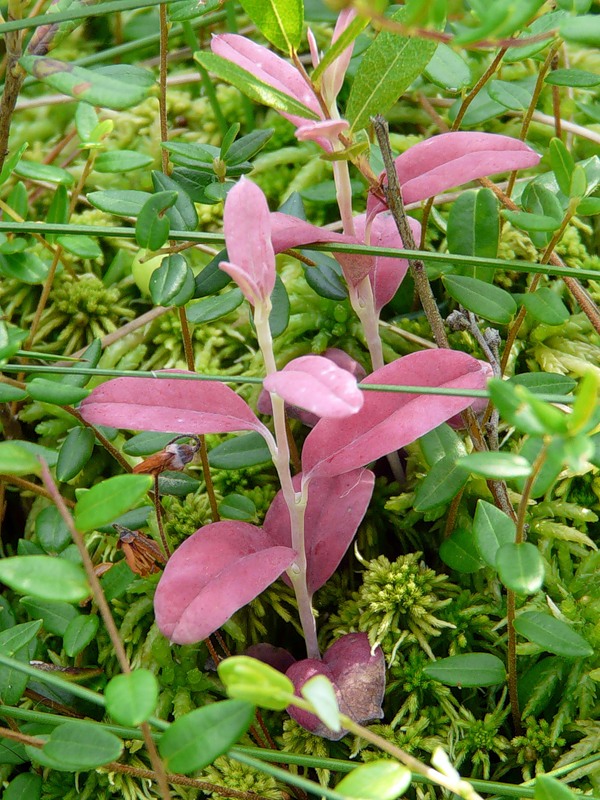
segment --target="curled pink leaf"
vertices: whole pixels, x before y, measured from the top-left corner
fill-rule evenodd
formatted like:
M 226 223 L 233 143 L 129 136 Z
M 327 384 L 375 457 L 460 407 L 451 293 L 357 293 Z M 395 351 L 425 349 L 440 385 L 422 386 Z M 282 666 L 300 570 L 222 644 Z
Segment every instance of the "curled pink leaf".
M 309 244 L 332 242 L 355 243 L 355 238 L 319 227 L 293 216 L 280 212 L 273 212 L 271 216 L 271 238 L 274 250 L 277 254 L 289 248 L 297 248 Z
M 324 584 L 335 571 L 352 541 L 368 507 L 374 487 L 374 474 L 367 469 L 358 469 L 330 478 L 316 478 L 311 481 L 308 490 L 308 501 L 305 515 L 304 530 L 307 566 L 307 587 L 311 595 Z M 291 530 L 289 512 L 281 490 L 273 500 L 264 521 L 264 530 L 272 543 L 291 548 Z M 301 486 L 301 475 L 296 475 L 292 481 L 297 492 Z M 283 574 L 282 579 L 290 586 L 289 578 Z
M 163 634 L 177 644 L 191 644 L 206 638 L 228 620 L 234 612 L 248 603 L 276 579 L 292 562 L 297 554 L 289 547 L 273 546 L 263 530 L 247 523 L 236 521 L 222 521 L 207 525 L 185 540 L 169 560 L 157 587 L 154 604 L 157 625 Z
M 81 413 L 84 419 L 93 424 L 128 429 L 189 434 L 220 433 L 247 430 L 254 430 L 264 435 L 266 430 L 245 401 L 226 385 L 217 381 L 193 381 L 176 379 L 129 378 L 123 377 L 111 380 L 95 388 L 81 404 Z
M 213 36 L 211 44 L 212 51 L 217 54 L 249 72 L 257 78 L 300 102 L 319 117 L 323 116 L 318 100 L 314 92 L 305 79 L 294 66 L 265 47 L 257 44 L 243 36 L 235 34 L 221 34 Z M 301 119 L 294 116 L 294 124 Z
M 296 662 L 288 669 L 286 674 L 294 684 L 298 696 L 303 685 L 311 678 L 317 675 L 325 675 L 333 685 L 340 712 L 344 714 L 360 724 L 383 717 L 382 705 L 385 686 L 385 662 L 383 654 L 379 647 L 372 653 L 366 633 L 352 633 L 342 637 L 331 646 L 325 653 L 322 660 L 308 659 Z M 347 731 L 343 729 L 338 732 L 332 731 L 314 715 L 290 705 L 287 712 L 303 727 L 315 734 L 333 740 L 340 740 Z
M 487 133 L 458 131 L 438 135 L 410 147 L 394 161 L 402 189 L 403 199 L 406 204 L 417 202 L 469 181 L 496 173 L 521 169 L 537 165 L 541 157 L 522 141 L 504 135 Z M 374 195 L 370 195 L 367 204 L 367 213 L 369 217 L 387 208 L 386 204 Z
M 332 360 L 319 356 L 302 356 L 291 361 L 281 370 L 267 376 L 262 384 L 266 390 L 277 394 L 288 403 L 312 412 L 320 417 L 335 418 L 346 417 L 359 411 L 363 404 L 363 394 L 357 385 L 356 378 L 349 372 L 337 366 Z
M 471 410 L 478 416 L 481 416 L 488 406 L 488 398 L 474 398 L 470 406 Z M 463 429 L 465 426 L 461 414 L 457 414 L 446 421 L 452 427 L 456 429 Z M 491 366 L 488 362 L 480 360 L 480 364 L 485 375 L 486 381 L 495 376 Z
M 320 420 L 305 440 L 302 455 L 303 472 L 307 478 L 336 475 L 367 464 L 415 440 L 470 405 L 472 399 L 466 396 L 450 396 L 367 391 L 362 409 L 356 414 L 341 420 Z M 383 384 L 393 386 L 414 386 L 478 389 L 485 388 L 486 374 L 481 362 L 465 353 L 444 349 L 419 352 L 407 355 L 373 372 L 361 384 Z
M 276 277 L 275 256 L 271 240 L 270 214 L 265 196 L 261 189 L 251 181 L 243 177 L 228 194 L 224 208 L 224 231 L 229 261 L 219 263 L 220 268 L 229 274 L 239 286 L 247 300 L 254 306 L 269 298 L 274 286 Z
M 330 109 L 340 91 L 351 59 L 354 46 L 353 41 L 325 70 L 322 76 L 321 84 L 321 88 L 327 107 Z M 341 11 L 338 17 L 332 38 L 332 44 L 335 43 L 357 15 L 357 11 L 352 8 L 346 8 Z
M 304 124 L 297 127 L 295 135 L 301 141 L 311 140 L 321 144 L 322 140 L 326 140 L 330 145 L 338 140 L 339 134 L 348 129 L 349 123 L 345 120 L 325 120 L 323 121 L 308 121 Z

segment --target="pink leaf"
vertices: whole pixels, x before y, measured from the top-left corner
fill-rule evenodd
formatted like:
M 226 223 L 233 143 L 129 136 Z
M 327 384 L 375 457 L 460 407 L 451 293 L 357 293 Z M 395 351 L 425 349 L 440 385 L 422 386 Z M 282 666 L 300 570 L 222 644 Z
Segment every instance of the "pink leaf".
M 81 404 L 81 414 L 86 421 L 96 424 L 128 429 L 195 434 L 253 430 L 265 435 L 265 428 L 242 398 L 226 385 L 217 381 L 193 381 L 177 379 L 123 378 L 111 380 L 95 388 Z
M 401 185 L 404 203 L 414 203 L 477 178 L 537 165 L 541 157 L 523 142 L 508 136 L 488 133 L 459 131 L 438 135 L 410 147 L 394 161 Z M 370 194 L 367 205 L 367 214 L 371 216 L 387 208 L 386 203 Z
M 296 248 L 308 244 L 327 242 L 333 242 L 356 243 L 355 238 L 319 227 L 293 216 L 280 212 L 273 212 L 271 216 L 271 235 L 274 251 L 278 253 L 290 248 Z
M 226 197 L 224 209 L 224 230 L 229 262 L 221 262 L 219 266 L 235 280 L 249 302 L 254 305 L 265 300 L 271 295 L 275 282 L 275 256 L 271 241 L 270 214 L 265 196 L 261 189 L 243 176 Z
M 267 376 L 262 384 L 268 392 L 275 392 L 288 403 L 309 411 L 321 417 L 332 418 L 346 417 L 357 412 L 363 406 L 363 393 L 358 387 L 355 377 L 328 359 L 321 356 L 302 356 L 291 361 L 282 370 Z
M 392 299 L 403 280 L 408 269 L 408 260 L 386 257 L 374 257 L 372 267 L 369 272 L 377 312 Z M 389 213 L 376 215 L 372 223 L 370 231 L 369 244 L 380 247 L 403 249 L 403 243 L 393 218 Z M 365 242 L 366 214 L 362 214 L 354 218 L 355 229 L 357 238 Z M 408 217 L 409 224 L 416 240 L 420 240 L 420 225 L 415 219 Z
M 277 647 L 268 643 L 258 643 L 249 647 L 245 650 L 244 655 L 251 657 L 271 666 L 275 669 L 285 674 L 287 670 L 296 660 L 287 649 L 281 647 Z
M 307 565 L 307 586 L 311 595 L 324 584 L 335 571 L 350 544 L 367 509 L 371 498 L 374 484 L 374 474 L 368 470 L 358 469 L 330 478 L 316 478 L 310 482 L 308 490 L 308 502 L 305 514 L 305 541 Z M 289 512 L 280 490 L 273 501 L 264 520 L 264 529 L 272 543 L 291 548 L 291 533 Z M 293 478 L 294 488 L 298 491 L 301 485 L 301 474 Z M 283 575 L 283 580 L 290 585 L 287 575 Z
M 252 600 L 278 577 L 294 560 L 296 553 L 291 548 L 272 546 L 267 536 L 261 529 L 247 523 L 236 521 L 223 521 L 207 525 L 185 540 L 168 561 L 156 591 L 154 603 L 157 625 L 163 634 L 177 644 L 191 644 L 206 638 L 228 620 L 234 612 Z
M 354 46 L 353 41 L 325 70 L 322 76 L 321 85 L 323 95 L 328 108 L 331 108 L 331 104 L 335 101 L 343 84 L 343 81 L 351 59 Z M 341 12 L 336 23 L 332 39 L 333 45 L 351 23 L 357 15 L 357 10 L 350 8 L 345 8 Z
M 365 465 L 415 440 L 470 405 L 472 398 L 466 397 L 367 391 L 362 409 L 356 415 L 340 420 L 321 419 L 305 440 L 302 455 L 303 470 L 306 478 L 336 475 Z M 480 361 L 464 353 L 446 349 L 417 352 L 403 357 L 370 374 L 361 384 L 374 384 L 479 389 L 485 388 L 486 374 Z
M 322 139 L 331 144 L 338 142 L 339 135 L 349 127 L 349 123 L 345 120 L 325 120 L 323 121 L 309 121 L 297 127 L 295 135 L 301 141 L 311 140 L 323 145 Z
M 474 398 L 470 406 L 471 409 L 479 418 L 487 408 L 488 404 L 488 398 Z M 464 429 L 465 425 L 461 414 L 457 414 L 446 421 L 452 427 L 456 429 Z M 480 360 L 480 363 L 485 374 L 486 381 L 495 376 L 490 363 Z
M 243 36 L 234 34 L 223 34 L 213 36 L 211 47 L 212 51 L 249 72 L 257 78 L 267 84 L 302 103 L 319 117 L 323 116 L 318 100 L 311 87 L 295 67 L 263 46 L 255 43 Z
M 360 724 L 383 717 L 382 705 L 385 686 L 385 662 L 383 654 L 379 646 L 372 655 L 367 635 L 363 633 L 354 633 L 343 636 L 328 649 L 321 660 L 307 659 L 295 663 L 288 669 L 286 674 L 294 684 L 298 697 L 303 684 L 316 675 L 324 675 L 332 682 L 336 695 L 340 712 L 351 718 Z M 314 715 L 289 705 L 288 712 L 298 723 L 311 732 L 332 740 L 340 740 L 347 731 L 334 732 L 329 729 Z

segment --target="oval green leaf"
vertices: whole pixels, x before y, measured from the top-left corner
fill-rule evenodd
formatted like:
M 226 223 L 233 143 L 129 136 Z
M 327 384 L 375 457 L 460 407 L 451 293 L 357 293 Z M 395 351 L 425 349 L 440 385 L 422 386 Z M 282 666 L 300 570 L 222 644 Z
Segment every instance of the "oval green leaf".
M 58 726 L 50 735 L 48 740 L 42 749 L 42 753 L 50 759 L 60 765 L 59 770 L 72 772 L 90 770 L 119 758 L 123 749 L 123 743 L 117 736 L 105 730 L 99 725 L 81 721 L 70 721 Z
M 359 766 L 341 780 L 335 787 L 335 791 L 345 797 L 360 798 L 364 800 L 393 800 L 403 794 L 409 786 L 412 778 L 410 770 L 398 763 L 391 760 L 377 760 Z
M 487 320 L 501 324 L 508 324 L 516 313 L 517 306 L 512 296 L 505 290 L 475 278 L 457 275 L 445 275 L 442 280 L 449 294 L 465 308 Z
M 531 469 L 531 464 L 522 456 L 506 452 L 476 452 L 468 455 L 458 460 L 457 464 L 474 474 L 491 479 L 506 479 L 529 476 Z
M 294 687 L 290 679 L 280 672 L 269 665 L 247 656 L 235 656 L 226 659 L 219 664 L 218 673 L 230 696 L 242 700 L 246 700 L 262 707 L 274 710 L 282 710 L 286 708 L 294 694 Z
M 316 675 L 304 683 L 300 691 L 303 697 L 311 703 L 315 715 L 330 729 L 337 732 L 341 730 L 340 713 L 335 691 L 331 682 L 325 675 Z
M 113 150 L 100 153 L 97 157 L 94 163 L 94 168 L 97 172 L 104 173 L 124 173 L 145 167 L 150 165 L 153 161 L 152 157 L 135 151 L 125 150 Z
M 219 469 L 240 469 L 270 462 L 271 455 L 263 436 L 256 432 L 249 433 L 240 435 L 226 441 L 212 449 L 208 456 L 210 466 Z
M 95 639 L 99 626 L 99 616 L 93 615 L 79 615 L 70 622 L 64 634 L 63 642 L 66 654 L 70 657 L 75 657 L 89 644 Z
M 496 567 L 500 579 L 505 587 L 520 594 L 532 594 L 539 590 L 543 584 L 545 571 L 543 561 L 537 548 L 529 542 L 519 543 L 510 542 L 503 545 L 498 549 L 496 556 Z
M 59 450 L 56 468 L 56 476 L 59 481 L 65 482 L 70 480 L 75 477 L 88 462 L 92 454 L 95 441 L 95 434 L 90 428 L 78 427 L 72 429 L 67 435 Z
M 256 507 L 253 501 L 248 497 L 236 493 L 232 493 L 224 497 L 218 506 L 218 510 L 221 517 L 234 520 L 249 521 L 255 519 L 256 515 Z
M 40 463 L 34 454 L 18 442 L 13 441 L 0 442 L 0 473 L 15 475 L 40 474 Z
M 140 501 L 151 487 L 153 479 L 148 475 L 120 475 L 108 479 L 96 485 L 81 495 L 75 509 L 75 523 L 78 529 L 82 531 L 92 530 L 109 523 L 134 506 Z
M 171 772 L 188 774 L 209 765 L 219 756 L 225 753 L 247 731 L 254 717 L 254 704 L 241 700 L 225 700 L 195 710 L 176 720 L 161 737 L 158 745 L 161 756 L 165 759 L 167 768 Z
M 106 710 L 117 723 L 128 726 L 137 726 L 148 719 L 154 713 L 158 701 L 159 689 L 157 680 L 153 673 L 146 669 L 138 669 L 128 674 L 118 675 L 110 680 L 105 689 Z
M 189 322 L 197 324 L 212 321 L 220 318 L 230 313 L 240 306 L 244 299 L 243 292 L 237 287 L 222 294 L 199 301 L 188 306 L 186 310 L 186 315 Z
M 179 254 L 173 254 L 163 259 L 159 268 L 152 273 L 149 285 L 150 292 L 153 302 L 158 305 L 171 305 L 178 296 L 184 296 L 183 305 L 193 296 L 195 286 L 193 273 L 183 256 Z
M 509 516 L 489 502 L 479 499 L 477 505 L 475 513 L 473 527 L 474 541 L 483 561 L 489 566 L 495 568 L 498 550 L 504 545 L 514 542 L 516 534 L 516 526 L 514 522 Z
M 461 655 L 453 656 L 439 660 L 425 667 L 423 671 L 426 675 L 447 685 L 463 687 L 476 687 L 497 685 L 506 681 L 506 672 L 503 662 L 494 655 L 483 653 L 472 653 Z
M 474 542 L 474 537 L 472 532 L 462 528 L 458 528 L 452 533 L 450 537 L 444 540 L 441 545 L 439 551 L 439 555 L 443 562 L 456 571 L 467 574 L 475 572 L 482 568 L 484 565 L 483 561 L 479 558 L 476 550 L 473 546 Z
M 514 625 L 517 632 L 530 641 L 538 645 L 547 651 L 566 658 L 584 658 L 593 655 L 594 651 L 593 647 L 567 623 L 561 621 L 546 613 L 533 611 L 523 613 L 517 616 Z
M 32 555 L 6 558 L 0 561 L 0 580 L 8 585 L 16 592 L 48 600 L 60 600 L 68 602 L 79 602 L 88 597 L 90 591 L 85 573 L 81 566 L 65 559 L 46 555 Z

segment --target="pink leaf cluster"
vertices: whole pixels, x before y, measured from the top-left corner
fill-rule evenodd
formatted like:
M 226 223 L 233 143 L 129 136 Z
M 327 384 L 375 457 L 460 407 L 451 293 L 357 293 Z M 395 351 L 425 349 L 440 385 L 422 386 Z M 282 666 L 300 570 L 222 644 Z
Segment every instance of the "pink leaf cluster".
M 382 705 L 385 687 L 385 660 L 380 647 L 372 653 L 366 633 L 354 633 L 340 637 L 324 654 L 322 660 L 310 659 L 300 660 L 287 669 L 286 674 L 292 681 L 299 696 L 301 688 L 309 679 L 318 675 L 325 675 L 333 685 L 340 711 L 360 724 L 383 717 Z M 326 727 L 315 715 L 290 705 L 287 712 L 302 726 L 313 733 L 332 740 L 340 740 L 345 734 L 346 730 L 335 732 Z

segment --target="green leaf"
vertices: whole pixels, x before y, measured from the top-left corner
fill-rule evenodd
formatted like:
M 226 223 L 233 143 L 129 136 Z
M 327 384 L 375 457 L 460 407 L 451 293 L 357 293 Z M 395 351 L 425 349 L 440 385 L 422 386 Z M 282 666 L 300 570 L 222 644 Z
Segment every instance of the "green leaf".
M 444 43 L 440 43 L 424 71 L 425 76 L 432 82 L 438 86 L 452 92 L 458 92 L 462 89 L 469 87 L 472 83 L 472 76 L 470 68 L 461 55 Z
M 146 669 L 138 669 L 128 674 L 117 675 L 110 680 L 105 689 L 106 709 L 108 713 L 117 723 L 127 726 L 137 726 L 146 721 L 154 712 L 158 703 L 159 689 L 157 680 L 153 673 Z
M 494 378 L 487 382 L 491 398 L 503 418 L 522 432 L 532 435 L 563 434 L 567 431 L 568 417 L 563 412 L 533 395 L 523 386 L 513 384 L 498 378 Z
M 571 178 L 575 165 L 574 159 L 561 140 L 555 137 L 550 141 L 549 150 L 550 162 L 560 191 L 567 197 L 570 193 L 570 188 Z
M 139 213 L 136 224 L 135 232 L 138 245 L 152 251 L 160 249 L 167 239 L 171 228 L 171 222 L 166 213 L 167 209 L 173 206 L 177 200 L 178 194 L 175 190 L 169 191 L 160 191 L 148 198 Z
M 35 638 L 42 624 L 40 620 L 34 621 L 12 626 L 6 630 L 0 632 L 0 652 L 19 661 L 27 663 L 32 659 L 36 648 L 36 642 Z M 16 668 L 8 666 L 0 666 L 0 695 L 3 703 L 10 705 L 16 705 L 25 691 L 29 678 L 26 674 Z
M 556 29 L 561 22 L 570 16 L 564 11 L 560 10 L 555 12 L 546 13 L 534 20 L 517 38 L 517 40 L 528 39 L 539 34 L 547 33 Z M 555 40 L 553 36 L 545 39 L 541 39 L 530 44 L 508 48 L 502 62 L 508 63 L 523 62 L 545 49 Z
M 524 111 L 528 109 L 532 100 L 532 91 L 530 87 L 522 85 L 515 81 L 491 80 L 489 86 L 488 91 L 491 98 L 506 108 L 519 111 Z
M 336 785 L 335 791 L 345 797 L 358 798 L 365 800 L 394 800 L 401 795 L 409 788 L 412 777 L 410 770 L 395 761 L 389 760 L 377 760 L 361 765 L 354 769 Z
M 504 209 L 502 214 L 512 225 L 528 232 L 552 232 L 558 229 L 561 221 L 549 216 L 521 211 L 512 211 Z
M 499 220 L 498 203 L 491 189 L 484 188 L 476 191 L 470 191 L 463 194 L 453 203 L 448 219 L 447 229 L 448 249 L 453 254 L 497 258 L 500 225 Z M 474 266 L 455 267 L 453 274 L 479 279 L 488 283 L 493 280 L 494 270 L 478 268 Z
M 369 20 L 366 15 L 362 16 L 359 13 L 350 23 L 336 40 L 327 50 L 314 70 L 311 75 L 311 80 L 317 88 L 321 88 L 321 76 L 328 66 L 340 56 L 345 49 L 353 43 L 368 24 Z
M 544 612 L 529 611 L 518 615 L 514 624 L 515 629 L 525 638 L 541 647 L 547 651 L 566 658 L 585 658 L 594 654 L 594 648 L 569 625 Z
M 193 296 L 195 285 L 193 272 L 182 255 L 176 253 L 164 258 L 159 268 L 152 273 L 149 284 L 150 294 L 154 303 L 158 305 L 185 305 Z
M 68 602 L 79 602 L 88 597 L 90 590 L 84 570 L 78 564 L 61 558 L 44 555 L 10 557 L 0 561 L 0 580 L 8 585 L 16 592 L 48 600 L 62 600 Z
M 199 708 L 177 719 L 162 736 L 158 744 L 160 754 L 165 760 L 168 771 L 186 774 L 202 769 L 210 764 L 219 756 L 227 752 L 234 743 L 246 732 L 254 717 L 254 704 L 241 700 L 225 700 Z
M 88 428 L 72 428 L 67 435 L 58 452 L 58 460 L 56 463 L 56 476 L 59 481 L 69 481 L 77 475 L 83 469 L 90 459 L 93 451 L 96 438 L 93 431 Z
M 6 277 L 13 278 L 22 283 L 35 285 L 45 282 L 49 272 L 49 264 L 43 261 L 36 253 L 27 251 L 28 252 L 17 252 L 12 254 L 0 255 L 0 270 Z
M 530 474 L 531 466 L 525 458 L 519 455 L 507 452 L 478 452 L 467 455 L 457 461 L 460 466 L 474 474 L 491 479 L 507 479 L 519 477 L 526 477 Z
M 220 159 L 225 160 L 230 148 L 235 140 L 241 128 L 240 122 L 237 122 L 230 126 L 223 137 L 219 153 Z
M 563 375 L 555 373 L 536 372 L 515 375 L 509 379 L 509 383 L 513 383 L 525 386 L 532 394 L 568 394 L 574 389 L 577 384 L 573 379 Z
M 290 679 L 280 672 L 269 665 L 247 656 L 236 656 L 225 659 L 218 666 L 217 671 L 229 695 L 240 700 L 246 700 L 263 708 L 274 710 L 284 710 L 289 704 L 294 694 L 294 686 Z
M 56 727 L 42 749 L 41 753 L 57 764 L 56 769 L 69 772 L 75 772 L 91 770 L 110 762 L 119 759 L 123 750 L 123 743 L 117 736 L 105 730 L 99 725 L 81 721 L 70 721 Z
M 21 160 L 14 168 L 14 173 L 26 179 L 42 181 L 59 184 L 70 187 L 74 184 L 75 180 L 73 176 L 66 170 L 52 165 L 30 161 Z
M 185 473 L 174 471 L 164 471 L 159 477 L 158 483 L 159 485 L 159 493 L 174 496 L 182 497 L 197 491 L 200 486 L 200 482 L 194 477 Z
M 507 588 L 520 594 L 532 594 L 538 591 L 543 584 L 545 571 L 543 561 L 537 548 L 529 542 L 519 543 L 512 542 L 503 545 L 498 549 L 496 557 L 496 567 L 500 579 Z
M 534 292 L 521 295 L 519 299 L 522 304 L 535 320 L 550 325 L 560 325 L 566 322 L 570 317 L 569 311 L 562 301 L 558 294 L 548 287 L 543 287 L 538 289 Z
M 94 163 L 94 168 L 97 172 L 104 173 L 124 173 L 143 168 L 150 165 L 154 159 L 150 156 L 135 151 L 125 150 L 113 150 L 100 153 Z
M 447 423 L 443 423 L 431 431 L 418 439 L 419 444 L 427 463 L 430 467 L 447 455 L 453 455 L 457 458 L 467 453 L 463 442 L 454 430 Z
M 40 474 L 40 464 L 36 456 L 21 443 L 17 441 L 0 442 L 0 473 L 12 475 Z
M 303 26 L 303 0 L 241 0 L 241 6 L 261 33 L 270 43 L 290 56 L 296 51 L 300 44 Z
M 344 300 L 348 297 L 348 290 L 342 279 L 343 273 L 340 265 L 335 259 L 325 253 L 320 253 L 316 251 L 301 251 L 301 253 L 314 262 L 315 266 L 303 265 L 306 282 L 320 296 L 337 301 Z
M 236 436 L 211 449 L 208 455 L 209 464 L 212 468 L 223 469 L 241 469 L 260 464 L 271 462 L 271 454 L 262 435 L 254 431 Z
M 55 601 L 43 600 L 30 596 L 25 596 L 20 600 L 20 604 L 25 608 L 31 618 L 42 620 L 43 625 L 46 631 L 58 636 L 64 636 L 66 630 L 69 624 L 72 620 L 80 615 L 76 608 L 69 604 L 63 601 Z
M 177 197 L 173 206 L 168 208 L 166 214 L 170 221 L 172 230 L 182 230 L 191 231 L 195 230 L 198 224 L 198 216 L 194 204 L 183 188 L 172 178 L 157 171 L 152 171 L 152 179 L 155 190 L 170 191 L 177 191 Z
M 576 794 L 558 780 L 548 775 L 537 775 L 535 780 L 534 789 L 534 794 L 535 800 L 576 800 Z
M 315 715 L 330 729 L 337 732 L 341 731 L 340 713 L 334 688 L 330 680 L 324 675 L 316 675 L 304 683 L 300 691 L 303 697 L 311 703 Z
M 217 253 L 198 275 L 195 277 L 195 289 L 194 296 L 195 298 L 211 296 L 224 288 L 231 282 L 231 278 L 219 266 L 220 262 L 229 260 L 226 248 Z
M 17 387 L 8 384 L 0 383 L 0 402 L 4 403 L 9 402 L 17 402 L 24 399 L 28 396 L 26 391 Z
M 64 646 L 66 654 L 70 657 L 76 657 L 89 644 L 96 638 L 99 625 L 99 620 L 98 616 L 92 614 L 90 615 L 79 615 L 70 622 L 64 634 Z
M 71 534 L 65 522 L 60 515 L 58 509 L 54 506 L 50 506 L 41 510 L 35 520 L 35 534 L 40 545 L 49 554 L 57 554 L 66 548 L 72 541 Z
M 255 130 L 244 136 L 232 143 L 226 155 L 225 159 L 227 166 L 234 166 L 250 159 L 256 155 L 266 144 L 273 135 L 274 129 L 270 128 L 262 130 Z
M 572 408 L 572 412 L 568 418 L 568 427 L 571 434 L 575 434 L 584 430 L 592 417 L 597 407 L 597 402 L 599 383 L 598 377 L 591 369 L 586 372 L 581 381 L 577 390 L 575 402 Z
M 421 38 L 400 36 L 383 30 L 377 37 L 365 53 L 363 57 L 351 88 L 346 108 L 346 118 L 351 122 L 351 133 L 369 126 L 370 117 L 375 114 L 385 114 L 401 95 L 424 70 L 428 64 L 437 46 L 435 42 Z M 392 20 L 402 22 L 406 12 L 404 8 L 391 16 Z
M 111 190 L 103 191 L 91 192 L 87 194 L 87 198 L 91 205 L 100 210 L 109 213 L 119 216 L 128 216 L 137 217 L 146 202 L 152 195 L 148 192 L 133 190 Z
M 547 447 L 545 459 L 534 480 L 531 490 L 531 497 L 536 498 L 544 495 L 553 484 L 564 467 L 565 441 L 563 437 L 555 436 Z M 544 445 L 543 438 L 530 436 L 525 441 L 521 449 L 521 455 L 533 464 Z M 517 489 L 522 492 L 524 489 L 526 478 L 516 478 L 514 482 Z
M 42 789 L 42 776 L 32 772 L 18 774 L 4 790 L 3 800 L 40 800 Z
M 194 323 L 204 323 L 218 319 L 232 312 L 242 304 L 244 297 L 240 289 L 237 287 L 224 293 L 189 305 L 186 310 L 186 315 L 189 322 Z
M 276 338 L 285 332 L 289 323 L 290 313 L 290 303 L 286 288 L 278 272 L 275 281 L 275 285 L 271 295 L 272 309 L 269 318 L 269 325 L 272 337 Z
M 570 69 L 557 69 L 550 72 L 545 76 L 545 83 L 552 85 L 576 87 L 579 88 L 592 88 L 600 84 L 600 76 L 596 73 L 574 68 Z
M 9 154 L 4 163 L 0 172 L 0 186 L 4 184 L 22 158 L 23 154 L 27 149 L 29 143 L 23 143 L 19 149 Z
M 255 519 L 257 511 L 254 502 L 248 497 L 236 493 L 232 493 L 225 496 L 218 506 L 218 510 L 221 517 L 234 520 L 249 521 Z
M 487 320 L 501 324 L 508 324 L 516 313 L 517 307 L 511 294 L 500 288 L 477 279 L 459 275 L 447 275 L 442 278 L 449 295 L 467 309 Z
M 27 383 L 27 390 L 29 395 L 35 400 L 57 405 L 75 405 L 88 396 L 89 390 L 84 388 L 37 377 Z
M 58 235 L 55 240 L 67 251 L 81 258 L 90 259 L 95 259 L 102 256 L 102 250 L 97 241 L 89 236 L 81 235 L 70 235 Z
M 500 659 L 490 654 L 480 653 L 469 653 L 471 654 L 458 655 L 438 660 L 424 668 L 423 672 L 429 677 L 451 686 L 466 687 L 479 687 L 497 685 L 505 682 L 506 674 L 504 665 Z
M 123 452 L 128 455 L 135 456 L 146 456 L 163 449 L 178 434 L 172 433 L 162 433 L 150 431 L 145 431 L 131 437 L 123 446 Z
M 124 110 L 136 105 L 146 99 L 149 87 L 124 78 L 127 70 L 120 65 L 116 65 L 118 69 L 110 75 L 105 74 L 51 58 L 29 55 L 21 57 L 19 63 L 29 74 L 58 91 L 79 100 L 84 100 L 92 105 L 117 110 Z
M 455 453 L 450 453 L 435 463 L 417 489 L 413 506 L 414 510 L 420 512 L 427 511 L 440 505 L 447 503 L 454 498 L 467 482 L 469 478 L 468 474 L 457 465 Z
M 317 116 L 298 100 L 282 92 L 259 80 L 249 72 L 221 57 L 213 53 L 203 52 L 194 53 L 194 59 L 220 79 L 233 85 L 252 100 L 256 102 L 271 107 L 277 111 L 295 115 L 309 119 L 317 119 Z
M 451 536 L 443 541 L 440 547 L 439 552 L 440 557 L 445 564 L 459 572 L 466 574 L 476 572 L 484 566 L 473 547 L 474 539 L 473 533 L 463 528 L 458 528 L 452 532 Z
M 75 510 L 75 523 L 78 529 L 82 531 L 92 530 L 113 521 L 119 516 L 137 504 L 145 495 L 152 485 L 152 478 L 148 475 L 119 475 L 105 480 L 89 489 L 79 497 Z
M 474 541 L 481 557 L 488 566 L 495 568 L 498 551 L 503 545 L 514 542 L 516 534 L 516 526 L 513 520 L 502 511 L 486 501 L 479 499 L 477 504 L 473 526 Z

